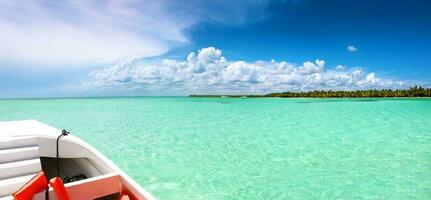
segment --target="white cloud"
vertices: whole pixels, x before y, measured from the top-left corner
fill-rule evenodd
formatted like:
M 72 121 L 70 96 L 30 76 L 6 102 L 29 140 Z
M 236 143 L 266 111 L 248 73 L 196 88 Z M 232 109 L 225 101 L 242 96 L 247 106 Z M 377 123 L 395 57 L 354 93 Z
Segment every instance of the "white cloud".
M 342 65 L 338 65 L 334 68 L 337 70 L 342 70 L 346 69 L 346 66 Z
M 355 47 L 356 46 L 350 45 L 348 47 L 347 45 L 347 50 L 351 52 L 355 52 L 359 50 Z
M 90 80 L 84 86 L 92 88 L 119 88 L 151 90 L 161 90 L 166 89 L 179 91 L 185 94 L 196 93 L 228 93 L 232 94 L 243 93 L 264 93 L 268 92 L 292 90 L 336 89 L 343 90 L 377 88 L 393 88 L 402 86 L 405 82 L 381 78 L 374 73 L 367 73 L 359 69 L 349 69 L 344 66 L 344 70 L 326 70 L 324 61 L 319 59 L 314 62 L 308 61 L 299 66 L 288 62 L 262 61 L 249 62 L 243 61 L 230 61 L 225 58 L 220 50 L 213 47 L 209 47 L 200 50 L 197 54 L 193 52 L 188 55 L 186 60 L 178 60 L 166 59 L 159 62 L 145 63 L 136 60 L 93 71 L 89 76 Z
M 189 40 L 183 32 L 199 22 L 209 21 L 217 23 L 244 23 L 251 11 L 264 11 L 266 2 L 252 2 L 236 5 L 220 2 L 209 3 L 201 2 L 153 1 L 120 0 L 96 1 L 77 0 L 73 1 L 22 1 L 0 0 L 0 63 L 14 66 L 35 67 L 71 67 L 94 66 L 100 64 L 108 64 L 131 58 L 140 58 L 161 55 L 174 46 L 188 44 Z M 214 11 L 213 7 L 226 11 L 224 12 Z

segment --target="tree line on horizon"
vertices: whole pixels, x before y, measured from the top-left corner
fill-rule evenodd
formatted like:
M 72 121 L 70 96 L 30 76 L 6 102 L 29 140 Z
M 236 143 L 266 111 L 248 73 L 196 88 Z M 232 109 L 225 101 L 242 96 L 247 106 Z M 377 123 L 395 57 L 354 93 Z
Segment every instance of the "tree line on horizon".
M 291 98 L 305 97 L 308 98 L 355 98 L 378 97 L 431 97 L 431 88 L 424 88 L 420 86 L 415 86 L 408 89 L 398 89 L 394 90 L 390 89 L 378 89 L 362 90 L 344 91 L 322 90 L 317 90 L 305 92 L 289 92 L 271 93 L 263 95 L 189 95 L 192 97 L 239 97 L 268 97 Z
M 394 90 L 390 89 L 383 89 L 377 90 L 379 89 L 362 90 L 346 91 L 318 90 L 306 92 L 292 92 L 272 93 L 264 95 L 266 97 L 282 97 L 286 98 L 293 97 L 298 97 L 321 98 L 331 97 L 336 98 L 349 98 L 372 97 L 431 97 L 431 88 L 424 88 L 419 86 L 415 86 L 408 89 L 398 89 Z

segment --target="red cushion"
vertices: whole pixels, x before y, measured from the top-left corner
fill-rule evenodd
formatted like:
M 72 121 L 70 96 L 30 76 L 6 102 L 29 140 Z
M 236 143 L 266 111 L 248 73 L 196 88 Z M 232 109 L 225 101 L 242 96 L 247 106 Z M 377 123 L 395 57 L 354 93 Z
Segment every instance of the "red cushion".
M 34 195 L 48 188 L 48 183 L 43 171 L 41 171 L 29 181 L 25 184 L 17 191 L 13 193 L 14 200 L 31 200 Z
M 54 191 L 56 194 L 58 200 L 69 200 L 69 197 L 66 189 L 62 181 L 59 177 L 55 177 L 50 180 L 50 184 L 52 188 L 53 186 Z

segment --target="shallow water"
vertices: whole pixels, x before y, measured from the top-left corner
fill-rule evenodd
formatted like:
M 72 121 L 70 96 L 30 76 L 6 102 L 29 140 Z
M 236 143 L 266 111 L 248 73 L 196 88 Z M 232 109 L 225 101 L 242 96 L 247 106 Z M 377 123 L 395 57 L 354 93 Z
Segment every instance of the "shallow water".
M 431 199 L 431 99 L 262 99 L 180 98 L 81 98 L 73 99 L 0 100 L 0 121 L 26 119 L 33 118 L 59 128 L 66 128 L 72 133 L 82 138 L 97 148 L 159 199 L 353 199 Z

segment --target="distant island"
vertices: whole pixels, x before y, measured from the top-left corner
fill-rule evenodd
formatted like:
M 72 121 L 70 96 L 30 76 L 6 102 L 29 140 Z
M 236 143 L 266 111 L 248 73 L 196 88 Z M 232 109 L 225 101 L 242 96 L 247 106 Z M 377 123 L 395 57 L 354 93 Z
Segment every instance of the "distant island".
M 342 91 L 324 90 L 317 90 L 305 92 L 291 92 L 271 93 L 263 95 L 197 95 L 199 94 L 190 95 L 190 97 L 212 97 L 221 98 L 225 97 L 234 98 L 260 98 L 267 97 L 290 98 L 363 98 L 386 97 L 431 97 L 431 88 L 424 88 L 419 86 L 415 86 L 408 89 L 398 89 L 394 90 L 390 89 L 384 89 L 376 90 L 378 89 L 368 90 Z

